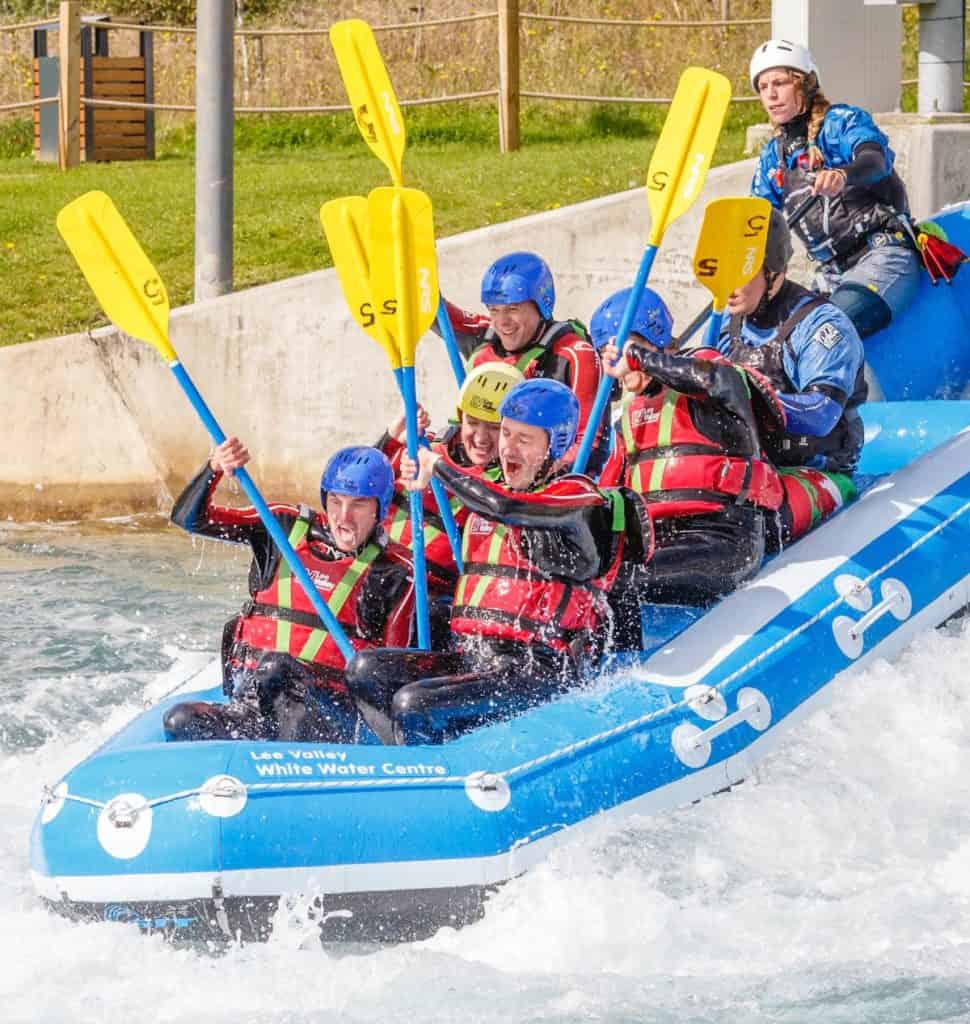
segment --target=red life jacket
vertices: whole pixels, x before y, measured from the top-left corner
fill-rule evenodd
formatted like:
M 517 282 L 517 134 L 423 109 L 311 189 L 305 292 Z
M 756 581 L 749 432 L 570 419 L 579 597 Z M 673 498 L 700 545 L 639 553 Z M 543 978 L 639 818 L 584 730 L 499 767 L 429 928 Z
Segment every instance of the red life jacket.
M 770 510 L 777 510 L 783 502 L 784 492 L 776 470 L 764 459 L 730 454 L 720 443 L 697 430 L 690 413 L 691 398 L 665 387 L 655 394 L 638 396 L 623 410 L 621 424 L 628 460 L 627 485 L 645 497 L 652 517 L 661 518 L 719 512 L 728 504 L 748 503 Z
M 589 340 L 589 335 L 583 324 L 575 320 L 561 321 L 550 321 L 539 338 L 522 351 L 502 355 L 493 345 L 497 339 L 494 335 L 477 346 L 473 351 L 469 359 L 469 369 L 491 362 L 501 361 L 517 367 L 527 379 L 535 375 L 537 362 L 552 350 L 555 343 L 572 335 L 577 340 Z
M 429 487 L 423 493 L 425 556 L 431 589 L 443 590 L 450 594 L 459 576 L 456 560 L 444 526 L 433 490 Z M 390 539 L 412 550 L 412 535 L 409 492 L 400 481 L 396 481 L 388 513 L 384 521 L 384 527 Z M 451 494 L 449 501 L 458 529 L 462 529 L 468 516 L 468 510 L 458 498 Z M 501 472 L 499 468 L 482 469 L 470 466 L 466 470 L 470 475 L 483 476 L 491 480 L 497 479 Z M 444 454 L 449 454 L 447 443 L 442 441 L 431 443 L 432 450 Z
M 621 493 L 613 491 L 607 493 L 613 509 L 614 558 L 606 574 L 587 583 L 572 583 L 546 575 L 524 555 L 521 544 L 522 528 L 503 524 L 474 513 L 470 514 L 464 528 L 462 554 L 465 568 L 456 588 L 451 620 L 452 631 L 458 634 L 492 637 L 526 644 L 541 643 L 557 651 L 575 651 L 577 640 L 585 650 L 594 635 L 606 622 L 608 609 L 605 595 L 613 585 L 622 556 L 625 526 L 625 507 Z
M 342 682 L 344 658 L 328 630 L 323 625 L 299 582 L 294 582 L 291 569 L 281 558 L 276 575 L 267 587 L 255 594 L 239 620 L 235 639 L 254 649 L 282 652 L 321 668 L 321 678 L 331 682 Z M 369 543 L 355 555 L 329 559 L 317 557 L 307 540 L 314 513 L 301 507 L 301 513 L 292 528 L 288 539 L 337 621 L 343 626 L 350 644 L 357 650 L 376 647 L 376 643 L 361 636 L 357 619 L 357 598 L 368 568 L 383 553 L 377 544 Z

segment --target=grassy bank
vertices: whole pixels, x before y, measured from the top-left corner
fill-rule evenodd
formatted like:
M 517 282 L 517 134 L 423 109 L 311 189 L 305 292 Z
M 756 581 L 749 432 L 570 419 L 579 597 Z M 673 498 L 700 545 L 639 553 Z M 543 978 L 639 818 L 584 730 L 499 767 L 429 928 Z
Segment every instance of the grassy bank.
M 193 278 L 194 187 L 193 138 L 191 127 L 175 127 L 162 137 L 156 162 L 84 165 L 66 175 L 20 154 L 17 131 L 7 125 L 0 144 L 9 146 L 0 161 L 0 345 L 86 329 L 103 323 L 91 294 L 54 228 L 57 211 L 78 194 L 97 187 L 112 196 L 166 281 L 173 306 L 190 301 Z M 405 161 L 406 180 L 432 195 L 438 237 L 640 185 L 666 110 L 616 107 L 595 109 L 545 105 L 528 108 L 523 119 L 523 150 L 502 158 L 497 152 L 497 127 L 494 106 L 420 108 L 408 112 L 409 146 Z M 240 119 L 236 131 L 234 264 L 237 289 L 327 267 L 332 263 L 317 219 L 320 204 L 339 195 L 360 194 L 387 182 L 386 171 L 362 143 L 349 116 Z M 746 125 L 762 118 L 754 104 L 734 107 L 714 159 L 721 163 L 741 158 Z

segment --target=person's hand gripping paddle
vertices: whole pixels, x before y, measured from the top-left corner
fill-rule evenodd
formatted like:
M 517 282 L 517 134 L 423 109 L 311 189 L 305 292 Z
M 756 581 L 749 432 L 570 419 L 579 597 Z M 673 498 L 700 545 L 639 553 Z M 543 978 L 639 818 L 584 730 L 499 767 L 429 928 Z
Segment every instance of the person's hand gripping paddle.
M 382 347 L 387 355 L 406 406 L 402 384 L 400 351 L 394 338 L 389 335 L 384 319 L 377 316 L 371 290 L 371 271 L 368 250 L 368 220 L 367 199 L 356 196 L 336 199 L 324 204 L 320 211 L 320 220 L 329 245 L 345 299 L 355 319 L 364 331 Z M 440 481 L 432 479 L 431 485 L 459 572 L 463 569 L 461 554 L 461 539 L 447 493 Z
M 704 185 L 731 96 L 731 84 L 722 74 L 702 68 L 690 67 L 682 74 L 649 165 L 646 184 L 651 226 L 647 244 L 614 342 L 621 353 L 628 337 L 637 306 L 647 282 L 658 248 L 669 225 L 690 208 Z M 604 373 L 573 469 L 578 473 L 585 470 L 611 390 L 613 379 Z
M 365 142 L 388 169 L 393 185 L 404 186 L 402 164 L 406 143 L 405 125 L 397 98 L 371 28 L 366 22 L 358 19 L 338 21 L 330 27 L 329 36 L 358 128 Z M 436 320 L 447 351 L 454 375 L 459 386 L 465 381 L 465 370 L 444 301 L 439 296 Z
M 226 437 L 180 362 L 168 336 L 169 303 L 165 287 L 159 275 L 109 197 L 102 192 L 92 190 L 65 206 L 57 216 L 57 227 L 107 316 L 124 332 L 153 346 L 170 368 L 201 419 L 214 443 L 221 444 Z M 322 598 L 278 523 L 245 468 L 239 468 L 235 474 L 270 535 L 346 660 L 352 658 L 355 652 L 338 621 Z
M 713 295 L 713 309 L 708 324 L 704 346 L 715 349 L 719 337 L 723 313 L 731 293 L 753 279 L 763 265 L 771 208 L 767 200 L 755 197 L 735 198 L 715 199 L 707 205 L 695 252 L 693 265 L 696 278 Z

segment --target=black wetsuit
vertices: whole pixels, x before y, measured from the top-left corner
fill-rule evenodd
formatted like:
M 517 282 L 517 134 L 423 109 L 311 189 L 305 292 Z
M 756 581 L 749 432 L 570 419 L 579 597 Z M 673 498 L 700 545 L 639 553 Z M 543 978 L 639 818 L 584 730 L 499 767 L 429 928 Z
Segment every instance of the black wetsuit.
M 626 565 L 609 597 L 618 621 L 619 645 L 632 650 L 640 646 L 640 602 L 702 605 L 733 590 L 757 572 L 765 556 L 767 531 L 775 529 L 775 515 L 752 501 L 750 493 L 720 495 L 688 489 L 649 492 L 644 495 L 653 518 L 656 545 L 653 557 L 645 566 Z M 760 394 L 731 363 L 654 351 L 635 344 L 630 346 L 631 362 L 652 378 L 645 395 L 657 395 L 666 388 L 685 396 L 694 431 L 701 439 L 710 439 L 706 449 L 751 462 L 762 461 L 759 416 L 769 420 L 779 414 L 771 411 L 769 399 Z M 704 447 L 676 445 L 656 451 L 658 458 L 704 453 Z M 688 511 L 701 498 L 721 507 L 701 512 Z M 622 431 L 618 428 L 617 448 L 625 446 Z M 677 514 L 680 502 L 686 512 Z
M 579 655 L 592 650 L 602 638 L 586 633 L 564 642 L 564 633 L 549 643 L 514 640 L 515 622 L 509 621 L 510 636 L 473 635 L 467 625 L 452 635 L 451 650 L 435 652 L 380 650 L 362 652 L 347 669 L 346 680 L 366 720 L 386 743 L 440 743 L 491 719 L 509 717 L 579 682 Z M 626 492 L 621 496 L 625 510 L 623 529 L 618 533 L 612 505 L 585 477 L 566 476 L 550 482 L 538 493 L 511 492 L 507 488 L 464 473 L 444 458 L 436 462 L 435 475 L 474 513 L 489 520 L 520 529 L 520 550 L 541 577 L 580 587 L 609 574 L 620 553 L 642 563 L 651 546 L 651 527 L 639 497 Z M 468 612 L 457 606 L 452 613 L 453 624 L 463 620 Z
M 231 699 L 227 705 L 189 702 L 174 706 L 166 715 L 165 726 L 170 739 L 207 739 L 230 738 L 353 741 L 359 725 L 357 710 L 346 689 L 342 674 L 283 652 L 252 648 L 238 638 L 239 620 L 254 610 L 252 599 L 224 628 L 222 650 L 224 691 Z M 206 465 L 187 486 L 175 503 L 171 516 L 173 523 L 193 534 L 250 545 L 253 555 L 249 573 L 249 590 L 252 598 L 269 587 L 280 569 L 281 556 L 255 509 L 212 506 L 211 497 L 221 477 Z M 369 540 L 381 546 L 383 552 L 367 566 L 351 616 L 354 637 L 380 645 L 408 643 L 410 631 L 411 603 L 409 568 L 398 545 L 388 545 L 382 534 Z M 324 516 L 311 514 L 307 536 L 318 558 L 347 558 L 335 545 Z M 269 507 L 287 535 L 302 513 L 297 506 L 275 504 Z

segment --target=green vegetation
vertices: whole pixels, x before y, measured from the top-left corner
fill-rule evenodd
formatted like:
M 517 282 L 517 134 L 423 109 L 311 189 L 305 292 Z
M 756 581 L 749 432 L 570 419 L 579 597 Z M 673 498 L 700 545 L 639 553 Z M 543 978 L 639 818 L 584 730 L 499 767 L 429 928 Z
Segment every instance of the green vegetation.
M 103 323 L 90 292 L 55 229 L 55 215 L 64 204 L 84 191 L 101 188 L 112 196 L 167 282 L 173 306 L 190 301 L 193 279 L 194 138 L 191 127 L 175 128 L 159 139 L 159 159 L 153 163 L 87 164 L 65 175 L 50 165 L 37 165 L 29 154 L 29 129 L 7 121 L 0 132 L 0 345 L 85 329 Z M 528 106 L 522 118 L 523 148 L 503 158 L 498 152 L 495 108 L 481 105 L 417 108 L 407 111 L 409 139 L 405 168 L 408 182 L 426 190 L 434 201 L 437 234 L 443 236 L 641 185 L 666 108 L 546 106 Z M 360 139 L 348 114 L 329 117 L 253 117 L 237 121 L 235 181 L 235 286 L 240 289 L 331 265 L 318 218 L 320 204 L 339 195 L 362 194 L 387 182 L 386 171 Z M 746 125 L 762 120 L 759 107 L 747 103 L 733 107 L 714 160 L 720 164 L 741 158 Z

